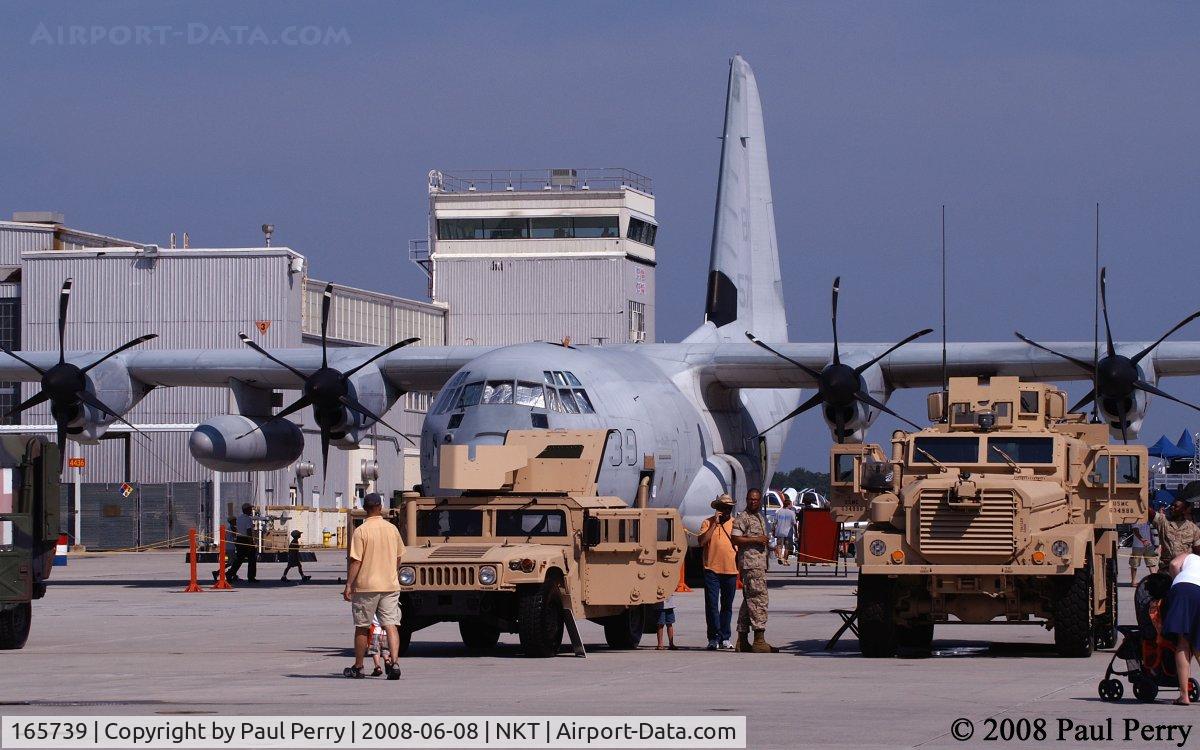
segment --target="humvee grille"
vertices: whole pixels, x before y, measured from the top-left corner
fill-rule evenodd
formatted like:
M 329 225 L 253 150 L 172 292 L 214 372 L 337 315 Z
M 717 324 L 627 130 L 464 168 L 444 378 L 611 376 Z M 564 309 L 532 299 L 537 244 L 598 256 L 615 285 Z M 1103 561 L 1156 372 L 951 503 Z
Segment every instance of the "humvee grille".
M 476 582 L 476 571 L 474 566 L 448 565 L 421 565 L 416 567 L 418 572 L 418 581 L 419 586 L 454 587 L 473 587 Z
M 976 554 L 1011 556 L 1015 551 L 1014 528 L 1016 498 L 1011 490 L 997 489 L 982 490 L 980 507 L 972 509 L 952 508 L 948 501 L 948 491 L 941 489 L 926 489 L 921 492 L 919 504 L 919 547 L 923 555 Z
M 431 559 L 435 558 L 454 557 L 472 559 L 480 558 L 486 555 L 491 548 L 490 546 L 474 546 L 452 545 L 445 545 L 433 550 L 429 556 Z

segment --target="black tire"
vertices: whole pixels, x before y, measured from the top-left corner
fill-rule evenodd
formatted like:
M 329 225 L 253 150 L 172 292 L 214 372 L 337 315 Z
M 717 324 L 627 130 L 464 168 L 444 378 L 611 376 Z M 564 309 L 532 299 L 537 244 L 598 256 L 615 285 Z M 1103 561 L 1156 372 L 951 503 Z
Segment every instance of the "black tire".
M 471 650 L 480 651 L 493 649 L 497 645 L 500 635 L 499 628 L 493 625 L 478 619 L 459 620 L 458 626 L 461 638 L 467 649 Z
M 1082 658 L 1090 656 L 1093 650 L 1095 631 L 1092 596 L 1094 587 L 1091 561 L 1089 552 L 1087 564 L 1070 576 L 1059 576 L 1055 582 L 1054 619 L 1054 639 L 1059 656 L 1073 658 Z
M 610 648 L 622 650 L 636 649 L 643 635 L 646 607 L 639 605 L 630 607 L 621 614 L 605 618 L 603 624 L 606 642 Z
M 30 602 L 25 602 L 0 612 L 0 649 L 8 650 L 21 649 L 26 643 L 31 627 L 32 608 Z
M 1113 649 L 1117 645 L 1118 637 L 1117 627 L 1119 614 L 1118 599 L 1117 562 L 1115 554 L 1106 561 L 1105 573 L 1108 605 L 1108 611 L 1095 617 L 1094 649 Z
M 1108 702 L 1115 702 L 1120 700 L 1123 695 L 1123 684 L 1118 680 L 1114 678 L 1109 678 L 1101 681 L 1098 685 L 1098 694 L 1101 700 Z
M 523 586 L 518 591 L 518 635 L 521 646 L 526 656 L 537 658 L 546 658 L 556 655 L 562 643 L 564 628 L 564 623 L 556 585 L 552 580 L 539 585 Z
M 929 620 L 921 620 L 905 625 L 896 625 L 896 642 L 899 647 L 928 654 L 932 651 L 932 646 L 934 631 L 934 623 Z
M 1157 685 L 1151 680 L 1144 678 L 1139 678 L 1133 682 L 1133 691 L 1134 695 L 1140 702 L 1147 703 L 1151 703 L 1155 701 L 1157 697 L 1159 689 Z
M 895 582 L 885 575 L 859 575 L 857 607 L 860 650 L 864 658 L 888 658 L 896 656 L 897 648 L 897 630 L 895 612 Z

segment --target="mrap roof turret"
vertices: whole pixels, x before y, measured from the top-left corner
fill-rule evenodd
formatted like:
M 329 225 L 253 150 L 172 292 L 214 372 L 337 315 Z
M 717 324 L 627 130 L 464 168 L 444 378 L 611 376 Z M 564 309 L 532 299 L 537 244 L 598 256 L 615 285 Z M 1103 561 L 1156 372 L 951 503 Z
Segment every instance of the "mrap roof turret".
M 894 432 L 889 456 L 877 444 L 834 445 L 831 456 L 831 511 L 839 521 L 869 523 L 856 550 L 860 569 L 858 616 L 863 656 L 893 656 L 899 647 L 930 649 L 934 624 L 955 618 L 963 623 L 1039 623 L 1053 629 L 1056 647 L 1062 656 L 1082 656 L 1115 645 L 1117 614 L 1117 524 L 1138 522 L 1147 511 L 1147 452 L 1144 446 L 1110 444 L 1107 425 L 1089 423 L 1084 415 L 1066 413 L 1066 393 L 1049 384 L 1020 382 L 1016 377 L 950 378 L 948 392 L 929 396 L 929 419 L 941 421 L 918 432 Z
M 405 651 L 414 632 L 441 621 L 457 621 L 464 645 L 475 650 L 494 648 L 502 632 L 517 632 L 522 649 L 528 656 L 545 657 L 558 653 L 566 627 L 578 654 L 583 652 L 574 623 L 582 617 L 603 625 L 608 645 L 621 649 L 636 648 L 644 631 L 655 626 L 648 609 L 669 597 L 678 584 L 686 543 L 677 509 L 646 507 L 653 476 L 653 457 L 646 456 L 639 492 L 632 506 L 620 498 L 597 495 L 597 481 L 607 435 L 605 430 L 509 430 L 502 445 L 440 446 L 440 486 L 462 493 L 452 497 L 421 497 L 409 492 L 400 507 L 385 512 L 401 531 L 407 547 L 399 571 L 401 590 L 401 649 Z M 352 529 L 362 522 L 361 511 L 352 517 Z

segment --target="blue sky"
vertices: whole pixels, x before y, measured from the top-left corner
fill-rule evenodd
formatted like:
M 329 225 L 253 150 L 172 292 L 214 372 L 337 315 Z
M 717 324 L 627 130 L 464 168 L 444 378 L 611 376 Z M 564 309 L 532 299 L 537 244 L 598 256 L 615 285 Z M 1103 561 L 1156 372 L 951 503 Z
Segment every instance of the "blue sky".
M 1179 3 L 533 3 L 102 3 L 8 2 L 0 10 L 0 164 L 0 215 L 27 209 L 61 210 L 72 225 L 163 244 L 171 231 L 189 231 L 194 245 L 257 245 L 262 222 L 276 224 L 276 240 L 310 256 L 315 276 L 414 297 L 424 293 L 424 278 L 406 259 L 407 240 L 425 232 L 425 173 L 432 168 L 623 166 L 653 177 L 660 221 L 658 337 L 677 341 L 701 319 L 728 57 L 740 51 L 755 68 L 763 98 L 792 340 L 828 341 L 828 288 L 833 275 L 843 275 L 841 331 L 845 340 L 891 340 L 938 321 L 938 212 L 946 202 L 951 261 L 950 339 L 1007 341 L 1015 328 L 1042 340 L 1089 339 L 1092 325 L 1091 259 L 1094 203 L 1102 203 L 1102 260 L 1109 266 L 1111 310 L 1117 338 L 1150 340 L 1200 304 L 1194 289 L 1200 245 L 1200 99 L 1194 94 L 1200 75 L 1200 5 Z M 823 467 L 829 434 L 815 412 L 797 421 L 783 463 Z M 1152 405 L 1143 435 L 1152 440 L 1200 418 L 1160 400 Z M 333 34 L 329 44 L 263 44 L 312 28 Z M 923 415 L 923 394 L 901 393 L 890 404 L 912 418 Z M 1165 381 L 1175 394 L 1200 401 L 1200 380 Z M 882 418 L 871 434 L 883 440 L 894 423 Z M 88 42 L 71 41 L 72 26 L 85 28 Z M 147 41 L 124 40 L 140 26 Z M 1195 325 L 1180 336 L 1200 339 Z

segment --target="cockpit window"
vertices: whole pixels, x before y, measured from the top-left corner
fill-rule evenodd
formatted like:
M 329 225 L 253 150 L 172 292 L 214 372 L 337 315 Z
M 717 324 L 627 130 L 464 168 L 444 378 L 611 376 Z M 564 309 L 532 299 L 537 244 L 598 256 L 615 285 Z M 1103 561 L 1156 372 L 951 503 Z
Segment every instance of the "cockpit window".
M 547 386 L 545 389 L 547 401 L 547 408 L 557 412 L 563 412 L 564 410 L 560 399 L 558 393 L 554 388 Z
M 516 382 L 515 399 L 515 404 L 537 408 L 545 408 L 545 402 L 544 390 L 541 384 L 523 381 Z
M 443 387 L 439 396 L 430 413 L 439 414 L 444 413 L 450 409 L 456 402 L 459 391 L 458 387 L 466 378 L 470 374 L 469 371 L 461 371 L 453 376 Z
M 487 381 L 483 391 L 482 403 L 487 404 L 513 404 L 514 388 L 512 381 Z
M 572 391 L 564 388 L 559 391 L 559 396 L 562 402 L 564 408 L 567 413 L 576 414 L 581 411 L 575 401 Z
M 583 385 L 576 377 L 572 372 L 568 371 L 563 373 L 564 374 L 569 384 L 573 386 L 580 387 Z
M 456 403 L 456 408 L 462 408 L 477 405 L 480 401 L 484 386 L 483 382 L 470 383 L 463 387 Z
M 555 380 L 552 371 L 543 371 L 544 383 L 550 385 L 555 385 Z
M 557 385 L 564 386 L 568 385 L 566 378 L 565 373 L 560 371 L 554 371 L 553 373 L 555 382 Z
M 585 391 L 581 389 L 575 389 L 573 392 L 575 399 L 581 413 L 589 414 L 595 411 Z

